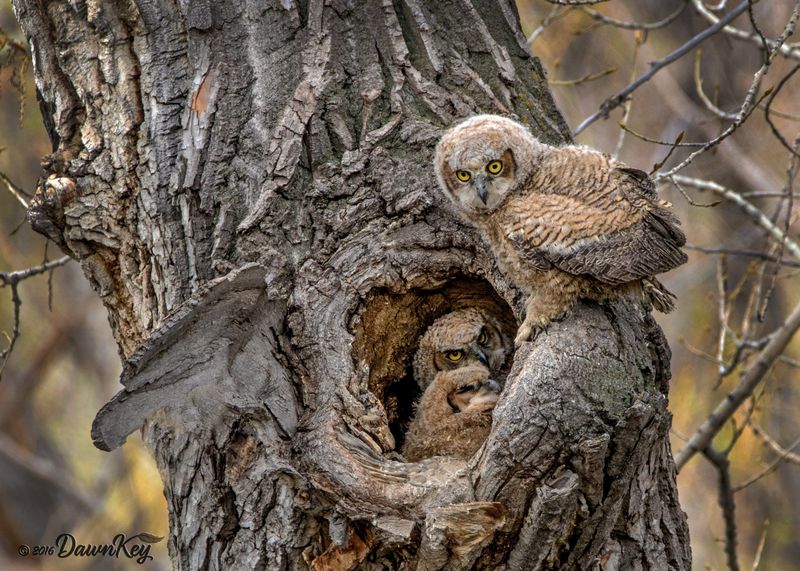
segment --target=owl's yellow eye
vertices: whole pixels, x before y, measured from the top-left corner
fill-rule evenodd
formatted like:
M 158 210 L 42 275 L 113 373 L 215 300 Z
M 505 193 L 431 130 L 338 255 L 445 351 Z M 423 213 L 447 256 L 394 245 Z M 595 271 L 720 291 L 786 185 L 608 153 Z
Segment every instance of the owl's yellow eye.
M 446 358 L 450 361 L 455 362 L 457 362 L 462 359 L 463 355 L 463 352 L 459 350 L 455 350 L 453 351 L 449 351 L 445 353 Z
M 461 182 L 468 182 L 471 178 L 471 173 L 465 170 L 459 170 L 455 172 L 457 177 Z
M 486 343 L 488 340 L 488 336 L 486 332 L 482 330 L 478 338 L 478 343 L 482 345 Z
M 487 164 L 486 169 L 489 173 L 493 175 L 497 175 L 501 173 L 503 169 L 503 165 L 502 161 L 498 160 L 494 160 Z

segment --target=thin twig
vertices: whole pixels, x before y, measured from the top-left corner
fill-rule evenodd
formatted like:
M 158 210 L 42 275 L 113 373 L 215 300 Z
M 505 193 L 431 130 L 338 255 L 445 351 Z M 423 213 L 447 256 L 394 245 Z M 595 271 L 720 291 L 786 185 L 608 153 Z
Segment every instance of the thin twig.
M 623 114 L 619 124 L 621 128 L 613 156 L 615 159 L 619 156 L 625 139 L 626 129 L 629 119 L 632 107 L 632 98 L 628 98 L 623 104 Z M 636 71 L 636 67 L 641 46 L 646 40 L 646 34 L 639 32 L 635 33 L 634 49 L 631 64 L 629 82 L 635 80 Z
M 68 255 L 64 257 L 36 266 L 22 270 L 11 272 L 0 272 L 0 287 L 16 284 L 33 276 L 44 273 L 54 268 L 64 265 L 72 259 Z
M 737 493 L 762 479 L 776 470 L 783 461 L 787 459 L 788 455 L 792 453 L 792 451 L 800 445 L 800 438 L 798 438 L 786 449 L 785 449 L 783 454 L 782 454 L 756 475 L 744 483 L 733 488 L 733 492 Z
M 586 128 L 600 118 L 608 116 L 609 112 L 623 103 L 633 92 L 650 79 L 659 71 L 672 63 L 718 32 L 727 24 L 737 17 L 747 9 L 747 0 L 744 1 L 716 23 L 695 36 L 683 45 L 669 54 L 664 58 L 650 64 L 650 69 L 616 94 L 602 103 L 598 111 L 583 121 L 573 133 L 577 136 Z
M 778 250 L 776 256 L 778 260 L 782 260 L 786 242 L 786 238 L 789 234 L 789 229 L 791 225 L 791 217 L 794 203 L 793 198 L 793 184 L 798 165 L 798 155 L 796 150 L 800 145 L 800 137 L 795 142 L 794 148 L 789 160 L 789 165 L 787 169 L 787 183 L 785 188 L 787 204 L 783 232 L 784 238 L 778 244 Z M 773 268 L 770 278 L 770 283 L 757 314 L 758 321 L 762 322 L 765 320 L 767 307 L 775 287 L 778 273 L 780 269 L 780 261 Z
M 765 118 L 773 134 L 785 148 L 789 150 L 795 157 L 799 156 L 797 150 L 790 145 L 783 136 L 773 122 L 771 116 L 771 106 L 776 96 L 788 81 L 800 68 L 800 63 L 789 72 L 789 73 L 784 76 L 775 88 L 766 102 L 765 107 Z
M 658 180 L 676 173 L 688 166 L 695 158 L 718 145 L 737 130 L 747 119 L 758 106 L 761 101 L 771 93 L 772 89 L 768 89 L 764 94 L 759 97 L 758 92 L 762 81 L 770 66 L 779 48 L 793 32 L 795 24 L 800 16 L 800 0 L 798 0 L 787 23 L 772 50 L 768 53 L 764 63 L 756 72 L 750 87 L 747 92 L 736 118 L 720 135 L 709 141 L 701 148 L 687 156 L 682 162 L 668 171 L 655 176 L 654 180 Z
M 627 126 L 620 123 L 619 125 L 622 129 L 640 139 L 647 142 L 664 146 L 677 147 L 691 147 L 696 148 L 704 146 L 706 142 L 671 142 L 649 137 L 634 130 Z
M 600 72 L 590 73 L 580 78 L 569 80 L 553 80 L 549 81 L 550 85 L 565 86 L 573 86 L 596 80 L 616 72 L 618 68 L 614 67 L 610 67 Z
M 645 31 L 659 29 L 665 27 L 677 19 L 685 9 L 688 4 L 688 0 L 683 0 L 683 4 L 675 11 L 662 19 L 651 23 L 647 23 L 629 22 L 620 20 L 607 16 L 589 8 L 580 8 L 580 10 L 599 22 L 623 29 Z
M 786 236 L 782 229 L 775 225 L 761 210 L 745 199 L 738 193 L 715 182 L 682 175 L 674 175 L 670 178 L 681 184 L 702 190 L 708 190 L 732 202 L 741 208 L 755 222 L 770 234 L 778 242 L 785 240 L 785 247 L 795 258 L 800 259 L 800 246 L 797 242 Z
M 651 175 L 660 169 L 667 161 L 672 155 L 678 146 L 681 142 L 684 136 L 685 132 L 681 131 L 677 136 L 674 142 L 670 147 L 667 153 L 662 160 L 654 164 L 649 174 Z
M 60 259 L 23 270 L 12 272 L 0 272 L 0 288 L 10 285 L 11 291 L 11 299 L 13 307 L 13 319 L 12 332 L 10 336 L 6 335 L 8 342 L 7 348 L 0 352 L 0 379 L 10 356 L 20 335 L 20 310 L 22 303 L 18 289 L 19 283 L 24 280 L 34 276 L 51 270 L 68 262 L 72 258 L 65 256 Z
M 727 264 L 727 258 L 723 253 L 719 258 L 717 268 L 718 308 L 719 328 L 720 326 L 718 341 L 717 356 L 719 379 L 716 386 L 721 384 L 725 370 L 724 354 L 726 337 L 728 329 L 728 320 L 730 312 L 728 305 L 727 294 L 728 285 Z
M 683 197 L 685 198 L 690 205 L 697 207 L 708 208 L 712 208 L 718 206 L 721 202 L 720 200 L 714 201 L 710 203 L 699 203 L 693 200 L 685 191 L 677 181 L 676 181 L 674 177 L 670 177 L 670 180 Z
M 704 91 L 702 85 L 701 65 L 702 57 L 702 50 L 698 49 L 695 53 L 694 72 L 694 81 L 697 94 L 700 99 L 708 110 L 721 119 L 730 120 L 736 120 L 736 114 L 726 112 L 722 110 L 710 100 Z

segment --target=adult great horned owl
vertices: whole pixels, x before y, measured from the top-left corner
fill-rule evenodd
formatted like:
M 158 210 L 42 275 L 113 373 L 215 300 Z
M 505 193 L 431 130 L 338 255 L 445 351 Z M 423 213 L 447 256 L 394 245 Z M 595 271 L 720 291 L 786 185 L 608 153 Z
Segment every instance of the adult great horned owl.
M 611 297 L 624 288 L 642 291 L 656 308 L 667 312 L 673 308 L 672 295 L 653 277 L 686 262 L 687 258 L 680 248 L 686 242 L 678 220 L 668 208 L 669 204 L 658 199 L 654 184 L 645 172 L 630 168 L 606 155 L 584 146 L 553 147 L 537 140 L 526 127 L 506 117 L 478 114 L 447 131 L 437 145 L 434 164 L 441 189 L 462 217 L 480 230 L 492 248 L 502 268 L 528 296 L 525 320 L 517 332 L 517 345 L 539 332 L 552 320 L 564 315 L 580 297 L 599 300 Z
M 425 389 L 439 372 L 452 370 L 474 364 L 483 364 L 496 379 L 512 349 L 512 343 L 501 322 L 487 311 L 471 307 L 454 311 L 439 318 L 428 328 L 420 340 L 413 364 L 415 380 L 421 389 Z
M 413 462 L 433 456 L 444 455 L 467 459 L 478 450 L 491 430 L 492 411 L 499 397 L 500 387 L 490 376 L 488 370 L 480 365 L 471 365 L 466 367 L 438 373 L 426 389 L 419 401 L 416 414 L 407 432 L 402 452 L 408 461 Z

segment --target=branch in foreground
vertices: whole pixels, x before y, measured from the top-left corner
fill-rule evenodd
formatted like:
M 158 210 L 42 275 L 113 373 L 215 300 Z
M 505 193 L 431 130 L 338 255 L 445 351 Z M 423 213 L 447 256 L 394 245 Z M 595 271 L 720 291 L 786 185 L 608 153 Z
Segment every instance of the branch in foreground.
M 678 472 L 697 452 L 708 450 L 714 437 L 738 408 L 753 392 L 763 379 L 772 365 L 780 356 L 800 326 L 800 304 L 794 309 L 784 324 L 772 334 L 769 341 L 752 366 L 743 373 L 737 386 L 726 396 L 709 417 L 692 436 L 687 443 L 678 453 L 675 460 Z

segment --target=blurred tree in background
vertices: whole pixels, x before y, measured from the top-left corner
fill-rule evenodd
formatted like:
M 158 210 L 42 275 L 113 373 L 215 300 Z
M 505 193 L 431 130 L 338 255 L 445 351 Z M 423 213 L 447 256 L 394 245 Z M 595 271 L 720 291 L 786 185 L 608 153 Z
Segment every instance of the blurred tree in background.
M 789 1 L 761 1 L 732 21 L 737 30 L 722 30 L 658 72 L 609 113 L 583 128 L 575 140 L 617 156 L 633 167 L 666 173 L 745 116 L 747 120 L 673 179 L 661 180 L 660 194 L 674 204 L 692 246 L 689 263 L 662 279 L 680 298 L 677 312 L 659 317 L 673 349 L 670 407 L 674 415 L 673 448 L 676 453 L 724 398 L 800 300 L 797 276 L 800 258 L 792 249 L 797 233 L 796 182 L 800 102 L 798 95 L 800 48 L 789 40 L 774 56 L 744 115 L 740 113 L 758 72 L 796 7 Z M 67 530 L 87 541 L 105 542 L 109 532 L 166 534 L 166 508 L 154 463 L 135 438 L 111 455 L 95 450 L 88 435 L 92 418 L 118 387 L 119 362 L 102 307 L 75 264 L 70 263 L 18 283 L 22 332 L 3 370 L 0 385 L 0 567 L 6 570 L 37 562 L 17 557 L 17 546 L 45 541 Z M 800 469 L 798 465 L 800 342 L 795 339 L 713 442 L 717 449 L 731 451 L 715 464 L 698 454 L 682 466 L 678 479 L 682 505 L 689 517 L 695 568 L 724 569 L 730 565 L 731 519 L 736 522 L 736 553 L 743 569 L 759 556 L 761 570 L 794 570 L 800 560 Z M 683 46 L 736 7 L 691 1 L 619 0 L 584 7 L 543 1 L 521 0 L 517 3 L 532 52 L 543 60 L 557 103 L 574 130 L 656 62 Z M 0 21 L 6 43 L 0 40 L 0 172 L 30 194 L 41 171 L 37 161 L 51 150 L 41 122 L 30 73 L 12 42 L 22 42 L 8 4 L 3 3 Z M 0 187 L 0 272 L 26 269 L 62 255 L 28 227 L 21 201 Z M 0 350 L 13 335 L 15 310 L 9 288 L 0 289 L 0 327 L 10 338 L 0 340 Z M 60 568 L 108 568 L 109 561 L 71 559 L 57 562 Z M 720 474 L 727 475 L 735 506 L 719 507 Z M 160 551 L 149 568 L 168 567 L 166 552 Z
M 21 334 L 7 362 L 0 360 L 0 569 L 54 568 L 63 569 L 134 569 L 143 567 L 131 561 L 100 558 L 21 558 L 17 552 L 20 545 L 50 544 L 59 533 L 70 532 L 85 543 L 106 543 L 118 532 L 129 536 L 143 532 L 165 537 L 167 529 L 166 507 L 160 478 L 151 457 L 136 437 L 125 447 L 109 454 L 95 449 L 89 436 L 92 419 L 98 410 L 117 390 L 120 364 L 107 321 L 106 312 L 77 265 L 72 262 L 19 283 Z M 0 4 L 0 171 L 30 195 L 41 172 L 39 160 L 52 150 L 42 123 L 27 57 L 21 59 L 17 47 L 25 44 L 8 1 Z M 0 272 L 22 270 L 62 256 L 59 250 L 27 225 L 24 206 L 0 180 Z M 11 294 L 8 287 L 0 290 L 0 353 L 7 347 L 14 323 Z M 147 569 L 170 569 L 165 540 L 153 546 L 154 560 L 143 566 Z

